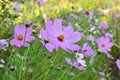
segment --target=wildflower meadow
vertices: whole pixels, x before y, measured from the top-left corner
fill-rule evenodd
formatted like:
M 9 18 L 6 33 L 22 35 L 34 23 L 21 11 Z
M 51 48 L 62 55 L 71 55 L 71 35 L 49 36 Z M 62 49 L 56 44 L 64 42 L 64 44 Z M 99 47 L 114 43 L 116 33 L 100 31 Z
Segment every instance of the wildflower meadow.
M 120 0 L 0 0 L 0 80 L 120 80 Z

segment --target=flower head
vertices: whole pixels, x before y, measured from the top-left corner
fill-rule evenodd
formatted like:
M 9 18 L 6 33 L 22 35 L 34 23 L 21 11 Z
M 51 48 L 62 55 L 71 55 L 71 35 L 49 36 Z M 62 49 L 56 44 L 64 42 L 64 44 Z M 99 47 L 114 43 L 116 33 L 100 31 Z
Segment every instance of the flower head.
M 28 27 L 31 25 L 31 21 L 30 23 L 29 21 L 25 23 L 25 26 Z
M 79 64 L 75 59 L 73 63 L 72 62 L 70 58 L 65 58 L 66 62 L 70 65 L 79 70 L 83 70 L 87 69 L 82 66 L 80 65 Z
M 81 65 L 85 67 L 86 66 L 86 62 L 87 61 L 83 60 L 84 56 L 83 54 L 77 53 L 76 52 L 76 56 L 75 56 L 77 60 L 77 62 L 81 64 Z
M 55 19 L 53 24 L 50 28 L 48 32 L 49 32 L 50 39 L 54 44 L 57 48 L 59 47 L 65 50 L 66 51 L 71 51 L 69 50 L 75 51 L 77 51 L 81 48 L 79 46 L 75 44 L 76 42 L 80 40 L 82 35 L 78 32 L 76 31 L 77 32 L 74 31 L 72 26 L 64 27 L 62 25 L 62 20 L 60 19 Z
M 8 41 L 4 39 L 1 39 L 0 42 L 0 49 L 4 50 L 5 52 L 6 48 L 7 46 L 8 48 Z
M 99 49 L 103 51 L 101 52 L 103 52 L 109 57 L 111 56 L 108 54 L 108 50 L 112 48 L 113 44 L 114 43 L 110 42 L 110 39 L 106 37 L 99 37 L 101 38 L 97 38 L 96 41 L 97 44 Z
M 21 11 L 20 8 L 20 4 L 18 2 L 14 2 L 12 6 L 12 7 L 16 12 L 20 12 Z
M 111 39 L 113 38 L 113 34 L 107 33 L 106 32 L 105 36 Z
M 10 44 L 18 47 L 22 47 L 23 46 L 28 47 L 29 46 L 28 42 L 30 42 L 34 40 L 36 38 L 32 36 L 31 37 L 32 31 L 32 29 L 31 28 L 27 28 L 23 25 L 19 25 L 15 27 L 14 32 L 14 40 L 13 38 L 10 42 Z
M 104 23 L 101 23 L 100 25 L 102 29 L 108 29 L 109 28 L 108 24 Z
M 45 2 L 42 0 L 37 0 L 38 3 L 43 6 L 45 5 Z
M 92 46 L 90 46 L 86 43 L 85 42 L 82 48 L 82 53 L 87 57 L 91 56 L 96 52 L 90 47 Z
M 117 59 L 116 62 L 116 64 L 119 70 L 120 70 L 120 59 Z

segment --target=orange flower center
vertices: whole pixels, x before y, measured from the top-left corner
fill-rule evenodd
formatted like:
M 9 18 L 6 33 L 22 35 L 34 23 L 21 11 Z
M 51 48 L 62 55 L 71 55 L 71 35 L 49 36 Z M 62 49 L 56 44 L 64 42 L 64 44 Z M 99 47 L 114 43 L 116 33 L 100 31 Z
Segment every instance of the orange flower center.
M 60 35 L 58 38 L 59 41 L 63 41 L 64 39 L 64 35 Z
M 84 53 L 88 51 L 87 50 L 83 50 Z
M 18 40 L 23 40 L 23 36 L 21 35 L 19 35 L 18 38 Z
M 105 44 L 102 44 L 102 47 L 105 47 Z

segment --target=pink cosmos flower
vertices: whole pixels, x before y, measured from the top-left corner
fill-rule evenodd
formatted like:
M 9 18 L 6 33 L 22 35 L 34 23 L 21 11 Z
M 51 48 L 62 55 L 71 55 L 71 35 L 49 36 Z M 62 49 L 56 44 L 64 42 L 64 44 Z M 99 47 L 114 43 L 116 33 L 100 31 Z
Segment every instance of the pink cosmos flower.
M 37 0 L 38 3 L 42 6 L 46 5 L 44 4 L 46 3 L 42 0 Z
M 113 38 L 113 34 L 107 33 L 106 32 L 105 36 L 111 39 Z
M 86 43 L 85 42 L 82 48 L 82 53 L 87 57 L 93 56 L 92 55 L 96 52 L 90 47 L 92 46 L 90 46 Z
M 108 29 L 109 28 L 108 24 L 104 23 L 101 23 L 100 25 L 102 29 Z
M 21 11 L 20 8 L 20 4 L 18 2 L 14 2 L 12 6 L 12 7 L 16 12 L 20 12 Z
M 109 55 L 108 50 L 112 48 L 113 44 L 114 43 L 110 42 L 110 39 L 106 37 L 99 37 L 101 38 L 97 38 L 96 41 L 97 44 L 99 49 L 103 50 L 101 51 L 103 52 L 109 57 L 110 57 L 110 53 Z
M 83 70 L 87 69 L 82 66 L 80 65 L 79 64 L 75 59 L 73 63 L 72 62 L 70 58 L 65 58 L 66 62 L 70 65 L 79 70 Z
M 53 24 L 50 28 L 48 32 L 49 32 L 50 39 L 53 44 L 54 42 L 54 44 L 56 47 L 57 50 L 59 46 L 60 47 L 66 51 L 71 51 L 69 50 L 76 51 L 80 50 L 80 46 L 76 45 L 75 43 L 80 40 L 82 35 L 78 32 L 77 31 L 75 32 L 72 26 L 64 27 L 62 25 L 62 20 L 60 19 L 55 19 Z
M 0 50 L 2 50 L 6 51 L 6 47 L 8 47 L 8 41 L 4 39 L 1 39 L 0 42 Z
M 84 55 L 80 53 L 76 53 L 76 56 L 75 56 L 78 63 L 79 63 L 84 67 L 88 66 L 86 65 L 86 61 L 84 59 L 83 61 Z
M 23 47 L 21 46 L 28 47 L 29 46 L 28 42 L 30 42 L 34 40 L 36 38 L 32 36 L 31 37 L 32 32 L 32 28 L 27 28 L 23 25 L 19 25 L 15 27 L 14 32 L 14 40 L 13 38 L 10 42 L 10 44 L 18 47 Z
M 116 64 L 119 70 L 120 70 L 120 59 L 117 59 L 116 62 Z

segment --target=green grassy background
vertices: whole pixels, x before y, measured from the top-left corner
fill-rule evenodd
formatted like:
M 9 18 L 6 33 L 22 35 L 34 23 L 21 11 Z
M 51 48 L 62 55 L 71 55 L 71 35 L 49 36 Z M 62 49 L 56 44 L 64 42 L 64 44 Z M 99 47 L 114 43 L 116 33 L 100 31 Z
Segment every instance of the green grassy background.
M 115 37 L 115 41 L 113 41 L 119 45 L 120 41 L 119 43 L 120 38 L 119 33 L 120 30 L 119 23 L 120 20 L 118 20 L 114 18 L 114 14 L 119 13 L 119 6 L 118 8 L 120 1 L 118 0 L 46 0 L 46 6 L 39 6 L 36 2 L 35 0 L 24 0 L 24 3 L 22 3 L 22 0 L 15 0 L 21 2 L 21 7 L 22 11 L 21 13 L 17 13 L 13 11 L 11 5 L 12 7 L 13 0 L 1 0 L 0 3 L 3 5 L 0 5 L 0 39 L 7 39 L 9 42 L 13 37 L 13 30 L 15 26 L 16 25 L 20 24 L 24 24 L 26 21 L 30 21 L 35 23 L 34 26 L 34 34 L 33 34 L 36 38 L 36 40 L 30 44 L 32 45 L 26 48 L 21 48 L 19 49 L 15 47 L 9 45 L 8 49 L 5 53 L 5 51 L 0 51 L 0 58 L 4 58 L 6 61 L 5 67 L 2 69 L 0 69 L 0 80 L 98 80 L 103 77 L 104 77 L 108 80 L 115 72 L 115 76 L 118 72 L 119 71 L 116 72 L 116 68 L 115 66 L 111 72 L 107 71 L 109 66 L 107 57 L 102 53 L 98 53 L 98 54 L 95 58 L 95 62 L 93 65 L 89 66 L 88 67 L 86 71 L 80 71 L 76 69 L 73 68 L 65 62 L 65 58 L 68 57 L 74 58 L 74 54 L 68 53 L 60 49 L 57 51 L 52 52 L 54 53 L 49 53 L 46 49 L 46 48 L 42 46 L 37 36 L 36 36 L 39 32 L 39 30 L 43 27 L 45 27 L 45 18 L 49 17 L 49 18 L 53 19 L 58 18 L 66 19 L 69 14 L 74 13 L 82 17 L 84 15 L 79 13 L 76 11 L 80 8 L 84 8 L 85 12 L 87 10 L 93 10 L 97 11 L 102 14 L 104 14 L 105 15 L 97 18 L 101 21 L 104 21 L 109 23 L 109 25 L 113 26 L 113 33 Z M 80 23 L 85 26 L 88 26 L 87 21 L 87 19 L 80 18 L 82 19 L 82 21 L 73 19 L 71 22 L 72 26 L 73 25 L 77 23 Z M 117 50 L 119 51 L 119 48 L 115 47 L 114 48 L 111 53 L 116 57 L 116 56 L 120 56 L 120 52 L 115 52 Z M 107 15 L 108 10 L 109 11 L 106 7 L 106 5 L 110 5 L 111 6 L 110 11 L 113 13 L 111 15 Z M 107 75 L 103 76 L 102 76 L 97 73 L 100 71 L 105 71 Z M 15 66 L 15 70 L 11 71 L 8 67 L 12 65 Z M 74 76 L 70 76 L 68 73 L 72 71 L 76 73 L 75 74 Z M 97 72 L 93 72 L 92 68 L 96 68 Z M 89 58 L 86 58 L 87 62 L 89 61 Z M 11 25 L 7 24 L 11 21 Z M 84 43 L 78 42 L 78 44 L 82 44 Z M 68 25 L 68 22 L 63 24 Z M 32 69 L 32 72 L 29 72 L 30 69 Z M 74 9 L 71 8 L 75 7 L 74 8 Z M 83 27 L 86 28 L 88 27 Z

